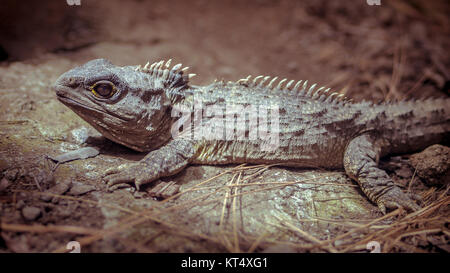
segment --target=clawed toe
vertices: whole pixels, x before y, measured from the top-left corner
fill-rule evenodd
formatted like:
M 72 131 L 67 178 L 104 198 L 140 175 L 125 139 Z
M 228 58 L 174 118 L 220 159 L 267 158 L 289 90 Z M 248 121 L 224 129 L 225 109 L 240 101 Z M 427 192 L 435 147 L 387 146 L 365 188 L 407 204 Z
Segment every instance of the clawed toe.
M 113 168 L 109 168 L 103 173 L 103 177 L 107 176 L 108 175 L 115 174 L 119 172 L 121 172 L 116 168 L 118 167 L 111 167 Z
M 108 192 L 112 192 L 118 189 L 127 188 L 131 188 L 132 186 L 130 184 L 126 183 L 118 183 L 120 184 L 111 185 L 113 186 L 108 186 Z
M 410 198 L 407 194 L 403 193 L 400 189 L 395 187 L 381 196 L 377 202 L 377 204 L 383 214 L 386 214 L 386 209 L 394 209 L 402 207 L 408 211 L 417 211 L 421 208 L 412 200 L 416 198 Z

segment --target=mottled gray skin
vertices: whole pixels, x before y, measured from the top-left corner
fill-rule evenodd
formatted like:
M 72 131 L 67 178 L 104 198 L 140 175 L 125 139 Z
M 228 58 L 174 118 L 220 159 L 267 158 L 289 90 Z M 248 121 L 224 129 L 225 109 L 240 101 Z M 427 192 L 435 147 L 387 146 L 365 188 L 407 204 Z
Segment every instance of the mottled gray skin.
M 370 102 L 351 103 L 328 94 L 325 90 L 304 85 L 293 88 L 292 82 L 283 87 L 284 82 L 273 88 L 268 79 L 242 80 L 235 82 L 216 82 L 206 86 L 190 86 L 186 75 L 179 68 L 172 70 L 162 64 L 136 70 L 136 66 L 118 67 L 103 59 L 97 59 L 64 73 L 57 81 L 54 87 L 59 100 L 102 133 L 105 137 L 138 151 L 150 151 L 140 162 L 124 164 L 106 171 L 104 179 L 111 191 L 126 183 L 134 183 L 137 189 L 142 185 L 162 177 L 175 174 L 190 164 L 220 164 L 239 163 L 276 164 L 299 167 L 320 167 L 330 169 L 344 169 L 349 176 L 357 182 L 370 200 L 377 204 L 383 213 L 388 209 L 403 207 L 410 210 L 416 210 L 420 207 L 397 187 L 386 173 L 377 167 L 379 158 L 388 154 L 412 152 L 443 141 L 450 133 L 450 98 L 374 105 Z M 172 138 L 171 127 L 178 117 L 172 117 L 171 111 L 182 106 L 193 111 L 193 103 L 197 98 L 205 105 L 244 105 L 277 105 L 279 109 L 279 147 L 272 151 L 264 151 L 261 147 L 262 141 L 245 139 L 219 140 L 194 139 L 186 137 Z M 89 88 L 99 81 L 110 81 L 118 91 L 110 98 L 97 98 Z

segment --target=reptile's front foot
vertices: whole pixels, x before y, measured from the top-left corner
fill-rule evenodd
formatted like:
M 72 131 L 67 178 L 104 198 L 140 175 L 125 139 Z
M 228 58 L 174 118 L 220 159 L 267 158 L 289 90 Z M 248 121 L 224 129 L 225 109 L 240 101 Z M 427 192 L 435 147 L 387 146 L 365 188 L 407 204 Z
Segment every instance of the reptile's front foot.
M 421 208 L 413 200 L 398 187 L 394 186 L 382 195 L 377 199 L 377 204 L 383 214 L 386 214 L 386 209 L 395 209 L 401 207 L 405 208 L 406 210 L 415 211 L 419 210 Z
M 156 179 L 152 177 L 152 173 L 148 169 L 148 167 L 144 164 L 139 162 L 137 163 L 126 163 L 121 165 L 117 167 L 113 167 L 106 170 L 104 174 L 103 179 L 107 185 L 109 191 L 113 191 L 119 188 L 125 187 L 129 186 L 130 183 L 135 185 L 136 189 L 139 191 L 141 185 L 152 181 Z

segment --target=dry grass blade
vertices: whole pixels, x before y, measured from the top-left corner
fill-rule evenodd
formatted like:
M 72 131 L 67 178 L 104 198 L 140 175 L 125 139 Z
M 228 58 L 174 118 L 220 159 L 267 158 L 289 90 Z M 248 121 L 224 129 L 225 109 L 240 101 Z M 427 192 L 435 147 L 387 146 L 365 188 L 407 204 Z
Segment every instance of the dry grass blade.
M 240 252 L 238 235 L 236 209 L 236 198 L 235 196 L 232 200 L 232 207 L 233 229 L 234 247 L 234 251 L 235 253 L 239 253 Z M 239 172 L 239 174 L 236 181 L 236 184 L 239 185 L 241 178 L 242 172 Z M 237 192 L 238 188 L 234 188 L 234 192 L 236 196 Z
M 290 228 L 291 230 L 300 235 L 300 237 L 305 239 L 315 244 L 320 248 L 332 253 L 337 253 L 338 251 L 330 244 L 325 244 L 325 242 L 320 240 L 308 233 L 302 230 L 296 226 L 289 222 L 283 220 L 278 217 L 276 217 L 280 222 L 282 224 Z
M 225 171 L 217 175 L 207 179 L 194 186 L 176 194 L 160 202 L 160 204 L 163 204 L 178 197 L 183 194 L 189 191 L 195 190 L 197 187 L 207 183 L 215 179 L 228 173 L 232 172 L 245 166 L 245 164 L 242 164 L 230 170 Z
M 269 236 L 269 234 L 268 232 L 264 232 L 259 235 L 249 248 L 247 252 L 248 253 L 253 253 L 259 245 L 265 238 Z

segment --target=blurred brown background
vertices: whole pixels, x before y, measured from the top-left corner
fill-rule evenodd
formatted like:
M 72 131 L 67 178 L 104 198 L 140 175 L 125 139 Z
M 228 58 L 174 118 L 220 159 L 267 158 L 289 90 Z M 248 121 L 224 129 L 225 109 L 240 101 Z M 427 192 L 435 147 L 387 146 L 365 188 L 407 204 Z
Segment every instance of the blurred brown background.
M 105 57 L 117 64 L 129 65 L 170 58 L 192 67 L 192 71 L 200 76 L 193 83 L 207 83 L 216 78 L 234 80 L 250 75 L 268 75 L 299 79 L 306 79 L 341 90 L 357 100 L 364 98 L 380 100 L 448 94 L 450 58 L 448 54 L 449 42 L 449 22 L 450 6 L 448 1 L 403 0 L 395 1 L 381 0 L 381 5 L 368 5 L 366 0 L 350 1 L 239 0 L 211 1 L 207 0 L 175 1 L 158 0 L 150 1 L 135 0 L 131 1 L 108 0 L 98 1 L 81 0 L 81 6 L 67 4 L 74 0 L 42 1 L 21 1 L 7 0 L 2 2 L 0 14 L 0 57 L 4 62 L 41 58 L 51 53 L 68 58 L 78 64 L 93 58 Z

